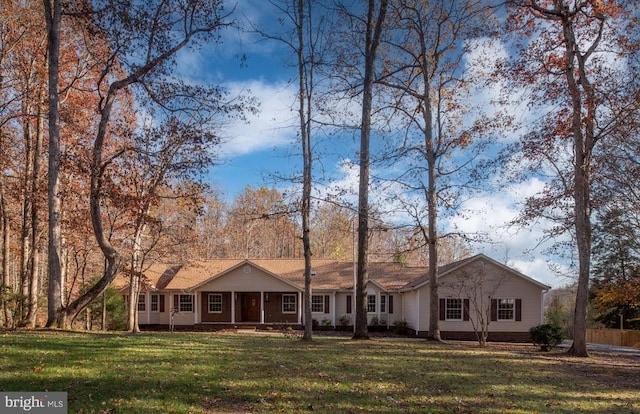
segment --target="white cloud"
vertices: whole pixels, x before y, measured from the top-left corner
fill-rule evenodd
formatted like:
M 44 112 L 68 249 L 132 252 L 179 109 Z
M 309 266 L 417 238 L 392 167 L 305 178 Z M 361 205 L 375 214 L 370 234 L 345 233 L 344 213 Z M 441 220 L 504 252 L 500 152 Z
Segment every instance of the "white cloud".
M 566 277 L 560 277 L 557 273 L 570 274 L 568 266 L 550 257 L 545 256 L 544 252 L 551 242 L 542 242 L 545 229 L 552 224 L 541 220 L 527 227 L 520 227 L 509 225 L 519 214 L 526 198 L 543 190 L 545 183 L 534 177 L 526 181 L 508 188 L 503 191 L 493 193 L 471 199 L 463 205 L 463 215 L 452 218 L 449 223 L 452 227 L 465 234 L 474 234 L 483 235 L 478 242 L 473 243 L 472 248 L 475 253 L 484 253 L 499 261 L 507 261 L 509 265 L 523 273 L 541 282 L 554 287 L 563 286 L 570 282 Z
M 225 130 L 228 140 L 221 146 L 221 154 L 226 157 L 245 154 L 275 147 L 288 145 L 296 141 L 296 127 L 295 96 L 288 84 L 284 83 L 269 84 L 260 80 L 251 80 L 246 82 L 237 82 L 226 85 L 232 96 L 242 95 L 250 95 L 256 98 L 260 104 L 260 108 L 258 114 L 247 114 L 247 122 L 238 120 L 227 126 Z
M 449 218 L 441 217 L 441 226 L 449 231 L 455 230 L 469 235 L 482 234 L 486 236 L 481 242 L 473 243 L 471 247 L 473 253 L 483 253 L 501 262 L 505 261 L 520 272 L 542 283 L 555 287 L 559 287 L 572 282 L 565 277 L 560 277 L 557 273 L 570 274 L 568 266 L 545 256 L 543 251 L 547 245 L 538 245 L 543 236 L 545 223 L 541 222 L 528 228 L 517 228 L 507 225 L 520 214 L 520 207 L 525 198 L 538 192 L 543 189 L 545 183 L 536 178 L 532 178 L 527 181 L 509 188 L 502 192 L 471 198 L 463 206 L 463 214 Z M 340 172 L 339 176 L 325 188 L 319 190 L 321 198 L 328 195 L 338 196 L 340 190 L 346 190 L 346 200 L 356 206 L 359 177 L 359 167 L 347 159 L 335 167 Z M 390 188 L 379 186 L 372 186 L 370 190 L 370 204 L 375 205 L 378 210 L 390 212 L 383 218 L 389 222 L 408 222 L 408 217 L 402 213 L 399 204 L 400 191 L 396 188 Z M 406 200 L 417 204 L 421 200 Z M 397 194 L 393 198 L 389 194 Z

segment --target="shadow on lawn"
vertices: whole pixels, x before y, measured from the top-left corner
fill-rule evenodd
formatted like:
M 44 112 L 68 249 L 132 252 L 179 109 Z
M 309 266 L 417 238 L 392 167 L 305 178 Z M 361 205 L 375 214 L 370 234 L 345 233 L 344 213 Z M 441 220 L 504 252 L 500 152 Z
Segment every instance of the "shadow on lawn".
M 105 335 L 78 334 L 58 335 L 32 333 L 2 335 L 0 385 L 4 391 L 65 391 L 69 392 L 70 412 L 159 412 L 296 412 L 312 410 L 319 412 L 442 412 L 493 413 L 512 411 L 527 412 L 634 412 L 639 395 L 636 388 L 617 389 L 594 378 L 587 378 L 555 361 L 500 351 L 426 342 L 388 340 L 354 341 L 344 338 L 318 338 L 309 343 L 273 335 L 212 334 L 173 334 Z

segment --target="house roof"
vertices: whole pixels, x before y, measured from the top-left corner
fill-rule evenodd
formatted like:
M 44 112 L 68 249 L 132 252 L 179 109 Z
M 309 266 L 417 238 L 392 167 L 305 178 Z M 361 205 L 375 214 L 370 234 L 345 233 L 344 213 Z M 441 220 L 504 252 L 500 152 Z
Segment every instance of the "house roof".
M 438 279 L 473 262 L 481 260 L 487 261 L 532 283 L 541 289 L 548 290 L 552 288 L 521 273 L 516 270 L 501 263 L 483 254 L 479 254 L 442 266 L 438 268 Z M 429 275 L 410 281 L 407 285 L 403 286 L 400 290 L 412 290 L 417 289 L 429 283 Z
M 148 287 L 152 290 L 191 290 L 220 277 L 245 264 L 252 265 L 291 285 L 302 290 L 304 286 L 304 259 L 212 259 L 210 260 L 194 260 L 181 264 L 155 264 L 144 272 Z M 312 281 L 314 289 L 323 290 L 349 290 L 354 288 L 354 263 L 327 259 L 312 260 Z M 384 290 L 396 290 L 427 273 L 425 267 L 409 267 L 399 263 L 369 263 L 368 272 L 369 280 Z M 120 288 L 124 288 L 128 282 L 125 278 L 119 277 L 117 283 Z
M 150 290 L 193 290 L 244 265 L 251 265 L 300 290 L 304 289 L 304 259 L 212 259 L 210 260 L 194 260 L 181 264 L 155 264 L 145 271 L 146 285 Z M 368 280 L 383 290 L 416 290 L 429 283 L 428 269 L 424 267 L 414 267 L 392 262 L 387 263 L 373 262 L 368 265 Z M 354 263 L 327 259 L 312 260 L 312 270 L 315 274 L 312 277 L 313 288 L 317 290 L 351 290 L 354 286 Z M 480 254 L 440 267 L 438 275 L 442 277 L 477 260 L 486 260 L 527 280 L 546 291 L 551 288 L 484 255 Z

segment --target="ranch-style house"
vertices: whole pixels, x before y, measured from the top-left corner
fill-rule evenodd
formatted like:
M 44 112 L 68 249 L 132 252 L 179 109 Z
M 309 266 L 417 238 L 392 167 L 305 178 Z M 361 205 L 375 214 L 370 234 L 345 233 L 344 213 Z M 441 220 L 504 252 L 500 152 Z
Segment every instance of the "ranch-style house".
M 301 327 L 306 323 L 302 306 L 304 291 L 304 259 L 214 259 L 190 261 L 183 264 L 155 265 L 146 271 L 138 306 L 139 323 L 142 328 L 167 329 L 171 328 L 211 330 L 229 328 L 283 326 Z M 484 255 L 480 254 L 440 267 L 438 283 L 439 309 L 439 325 L 443 339 L 475 339 L 474 327 L 481 317 L 488 321 L 489 340 L 528 341 L 530 328 L 543 322 L 543 296 L 549 287 Z M 369 325 L 393 327 L 394 323 L 403 321 L 415 335 L 426 336 L 429 324 L 430 286 L 426 268 L 405 266 L 400 263 L 370 263 L 366 288 Z M 354 266 L 352 262 L 320 259 L 312 262 L 312 293 L 311 302 L 313 318 L 318 325 L 348 330 L 355 318 L 354 281 Z M 123 286 L 120 292 L 126 296 L 128 288 Z

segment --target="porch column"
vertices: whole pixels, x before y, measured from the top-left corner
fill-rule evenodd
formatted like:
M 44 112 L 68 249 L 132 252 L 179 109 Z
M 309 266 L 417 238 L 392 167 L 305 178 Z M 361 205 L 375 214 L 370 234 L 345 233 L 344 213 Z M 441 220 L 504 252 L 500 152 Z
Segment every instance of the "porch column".
M 145 307 L 146 313 L 147 325 L 150 324 L 150 312 L 151 304 L 150 295 L 147 291 L 145 294 Z
M 263 324 L 265 323 L 265 317 L 264 319 L 265 314 L 264 309 L 264 292 L 261 291 L 260 294 L 260 323 Z
M 199 296 L 196 291 L 193 295 L 194 297 L 193 303 L 194 305 L 194 324 L 197 324 L 198 322 L 198 315 L 199 317 L 198 308 L 198 296 Z
M 231 294 L 231 323 L 234 324 L 235 324 L 235 304 L 236 300 L 235 299 L 236 295 L 235 291 L 232 291 Z
M 332 297 L 331 309 L 332 317 L 332 323 L 335 328 L 336 326 L 336 293 L 334 290 Z
M 302 324 L 302 306 L 303 308 L 302 299 L 302 292 L 299 291 L 298 294 L 297 308 L 298 314 L 298 323 L 299 325 Z

